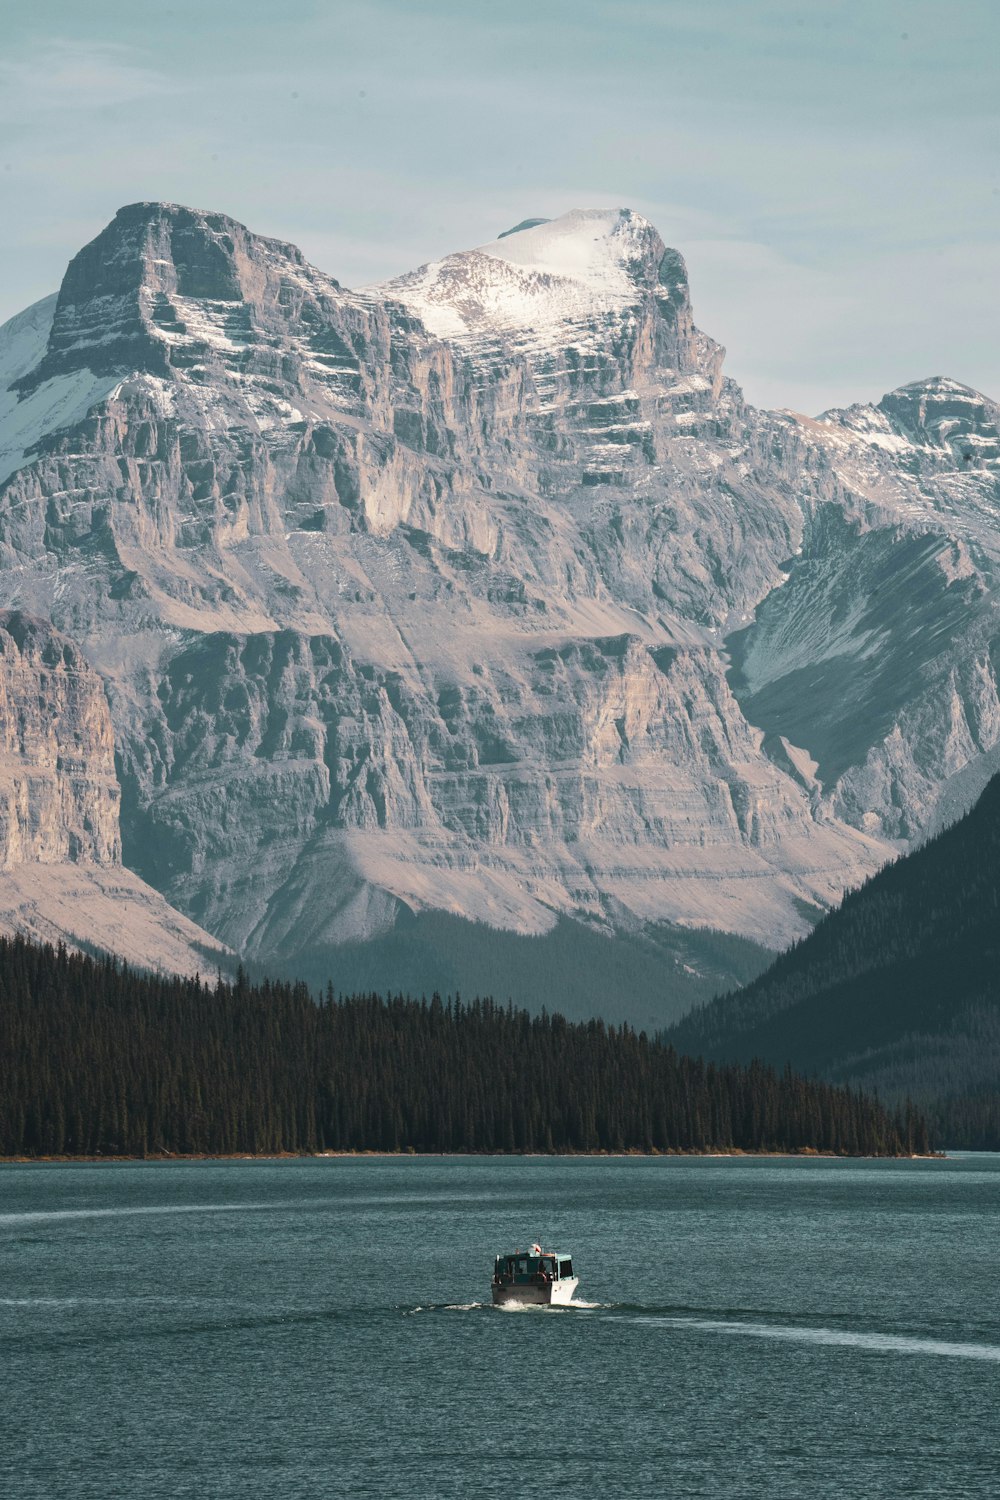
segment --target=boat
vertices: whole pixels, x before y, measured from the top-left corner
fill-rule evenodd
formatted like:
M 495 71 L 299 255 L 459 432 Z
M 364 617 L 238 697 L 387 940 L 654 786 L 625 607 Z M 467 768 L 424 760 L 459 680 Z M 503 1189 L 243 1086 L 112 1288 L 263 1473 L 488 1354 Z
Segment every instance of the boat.
M 514 1303 L 530 1305 L 569 1305 L 579 1281 L 573 1274 L 572 1260 L 569 1255 L 544 1249 L 536 1242 L 530 1250 L 501 1254 L 496 1257 L 492 1285 L 492 1300 L 495 1305 Z

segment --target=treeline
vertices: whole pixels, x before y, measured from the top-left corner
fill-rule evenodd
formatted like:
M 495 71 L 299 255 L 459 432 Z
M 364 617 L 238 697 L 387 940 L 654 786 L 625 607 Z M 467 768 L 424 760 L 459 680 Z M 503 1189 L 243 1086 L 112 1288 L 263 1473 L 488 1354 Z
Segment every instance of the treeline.
M 918 850 L 881 871 L 820 922 L 811 934 L 780 957 L 760 978 L 685 1017 L 664 1038 L 679 1048 L 721 1061 L 746 1061 L 752 1056 L 876 1092 L 891 1103 L 910 1097 L 930 1119 L 936 1140 L 947 1146 L 1000 1150 L 1000 777 L 994 777 L 971 812 Z
M 627 1028 L 567 1021 L 477 1001 L 470 1005 L 369 996 L 315 1003 L 305 985 L 202 982 L 138 974 L 119 963 L 15 939 L 0 939 L 0 1154 L 11 1156 L 256 1153 L 369 1150 L 435 1152 L 567 1152 L 738 1149 L 884 1155 L 928 1150 L 926 1125 L 912 1110 L 895 1116 L 861 1093 L 782 1075 L 762 1065 L 720 1067 L 687 1058 Z

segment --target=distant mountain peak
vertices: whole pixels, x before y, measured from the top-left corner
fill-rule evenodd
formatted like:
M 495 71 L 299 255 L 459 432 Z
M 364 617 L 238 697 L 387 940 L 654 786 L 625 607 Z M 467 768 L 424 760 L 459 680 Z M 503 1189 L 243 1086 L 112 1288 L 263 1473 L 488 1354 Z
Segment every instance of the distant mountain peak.
M 667 249 L 652 223 L 631 209 L 575 209 L 554 219 L 527 220 L 493 242 L 453 254 L 372 289 L 407 304 L 434 335 L 450 341 L 530 331 L 542 345 L 562 338 L 560 330 L 621 313 L 653 293 L 687 308 L 687 276 L 680 253 Z
M 654 283 L 665 247 L 657 231 L 649 221 L 628 208 L 605 210 L 573 210 L 555 219 L 526 224 L 517 232 L 478 248 L 479 252 L 540 275 L 556 277 L 591 287 L 603 294 L 634 296 L 635 285 Z
M 166 200 L 138 200 L 132 203 L 123 205 L 116 211 L 115 220 L 129 221 L 137 218 L 174 217 L 179 218 L 185 216 L 227 224 L 249 233 L 246 226 L 223 212 L 199 208 Z
M 978 400 L 984 399 L 980 392 L 950 377 L 942 375 L 934 375 L 912 381 L 895 388 L 882 398 L 883 401 L 905 393 L 935 395 L 957 394 L 963 396 L 972 397 Z
M 904 385 L 884 395 L 876 407 L 887 417 L 894 430 L 918 444 L 949 451 L 961 465 L 1000 465 L 1000 406 L 978 391 L 950 378 L 938 375 Z
M 305 303 L 316 305 L 341 297 L 340 284 L 312 267 L 295 245 L 254 234 L 232 217 L 163 202 L 143 201 L 123 207 L 101 233 L 72 259 L 63 278 L 43 353 L 10 384 L 22 400 L 54 379 L 79 382 L 86 371 L 95 390 L 134 373 L 169 379 L 177 369 L 225 363 L 236 371 L 256 358 L 260 325 L 280 325 L 282 334 L 301 320 Z
M 859 403 L 824 413 L 819 420 L 842 428 L 869 445 L 897 455 L 921 452 L 962 469 L 1000 467 L 1000 406 L 984 394 L 947 376 L 935 375 L 901 385 L 886 394 L 875 404 Z

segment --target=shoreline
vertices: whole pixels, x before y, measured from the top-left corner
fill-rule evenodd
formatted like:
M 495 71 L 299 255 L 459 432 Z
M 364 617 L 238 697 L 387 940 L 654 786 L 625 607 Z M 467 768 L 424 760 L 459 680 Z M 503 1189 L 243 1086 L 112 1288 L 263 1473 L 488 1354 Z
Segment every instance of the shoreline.
M 78 1155 L 0 1156 L 0 1167 L 14 1165 L 77 1164 L 85 1165 L 180 1164 L 207 1162 L 260 1162 L 381 1159 L 388 1160 L 537 1160 L 576 1159 L 609 1160 L 672 1158 L 718 1160 L 738 1158 L 764 1160 L 905 1161 L 932 1161 L 949 1159 L 947 1151 L 893 1155 L 850 1154 L 806 1148 L 796 1151 L 751 1151 L 740 1148 L 728 1150 L 601 1151 L 589 1152 L 421 1152 L 414 1150 L 387 1151 L 369 1150 L 347 1151 L 237 1153 L 151 1153 L 144 1155 Z

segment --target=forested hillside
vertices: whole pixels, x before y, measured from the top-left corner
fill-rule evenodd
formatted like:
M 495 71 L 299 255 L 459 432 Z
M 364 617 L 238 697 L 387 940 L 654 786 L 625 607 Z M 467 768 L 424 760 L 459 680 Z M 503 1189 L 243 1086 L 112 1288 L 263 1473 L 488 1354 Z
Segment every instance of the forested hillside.
M 952 1146 L 1000 1149 L 1000 777 L 994 777 L 971 812 L 924 847 L 877 874 L 751 984 L 691 1014 L 667 1034 L 676 1047 L 716 1059 L 745 1060 L 757 1057 L 836 1080 L 860 1083 L 895 1102 L 908 1096 L 929 1112 L 936 1136 Z
M 911 1110 L 896 1117 L 862 1094 L 777 1073 L 763 1066 L 718 1067 L 682 1057 L 642 1034 L 596 1021 L 580 1024 L 477 1001 L 470 1005 L 365 996 L 316 1004 L 305 985 L 216 983 L 139 975 L 116 963 L 12 939 L 0 943 L 0 1155 L 199 1153 L 341 1150 L 522 1152 L 733 1149 L 888 1154 L 927 1150 L 927 1130 Z

